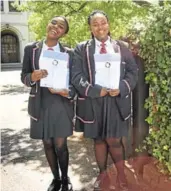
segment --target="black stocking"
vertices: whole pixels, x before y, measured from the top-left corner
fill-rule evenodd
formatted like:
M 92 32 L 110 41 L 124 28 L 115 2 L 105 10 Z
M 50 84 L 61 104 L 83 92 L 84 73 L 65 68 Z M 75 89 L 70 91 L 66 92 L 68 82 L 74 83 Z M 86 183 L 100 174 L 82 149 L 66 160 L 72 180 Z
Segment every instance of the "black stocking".
M 62 179 L 67 179 L 68 175 L 68 168 L 69 158 L 69 154 L 67 144 L 67 139 L 65 138 L 56 138 L 54 141 L 54 142 L 56 149 L 57 154 L 59 162 L 59 164 L 61 171 L 62 175 Z
M 119 138 L 110 138 L 106 139 L 106 141 L 108 145 L 109 151 L 113 161 L 115 164 L 117 170 L 118 176 L 119 180 L 125 182 L 126 180 L 125 174 L 124 171 L 124 160 L 123 151 L 123 147 L 121 143 L 121 139 Z
M 104 172 L 105 171 L 106 171 L 107 166 L 107 162 L 108 150 L 106 142 L 102 140 L 96 139 L 94 139 L 94 143 L 95 155 L 98 167 L 99 167 L 100 173 Z
M 43 140 L 44 148 L 46 157 L 52 172 L 55 179 L 59 179 L 59 170 L 57 157 L 54 146 L 52 139 L 48 139 L 50 140 Z

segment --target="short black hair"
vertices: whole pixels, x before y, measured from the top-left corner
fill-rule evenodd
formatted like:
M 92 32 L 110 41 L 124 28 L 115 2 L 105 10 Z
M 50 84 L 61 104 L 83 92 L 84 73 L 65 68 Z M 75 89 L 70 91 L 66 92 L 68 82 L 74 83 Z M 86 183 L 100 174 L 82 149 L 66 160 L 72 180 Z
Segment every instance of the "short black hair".
M 65 33 L 66 35 L 69 31 L 69 24 L 65 16 L 55 16 L 52 18 L 57 18 L 58 17 L 63 18 L 67 26 Z
M 109 20 L 109 19 L 107 15 L 104 11 L 100 10 L 94 10 L 88 17 L 88 23 L 90 26 L 90 22 L 93 16 L 97 14 L 101 14 L 105 16 L 108 22 Z

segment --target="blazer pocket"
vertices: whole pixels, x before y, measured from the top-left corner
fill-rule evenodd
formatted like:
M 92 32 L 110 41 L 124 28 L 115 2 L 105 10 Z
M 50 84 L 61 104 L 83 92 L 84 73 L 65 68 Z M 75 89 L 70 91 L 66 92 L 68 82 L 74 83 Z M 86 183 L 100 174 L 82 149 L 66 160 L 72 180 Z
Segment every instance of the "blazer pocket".
M 82 122 L 87 124 L 94 123 L 94 114 L 92 104 L 90 99 L 86 98 L 77 97 L 79 98 L 77 98 L 76 107 L 76 118 Z
M 131 114 L 131 94 L 127 95 L 127 96 L 123 98 L 119 97 L 116 97 L 116 102 L 121 118 L 125 121 L 130 118 Z

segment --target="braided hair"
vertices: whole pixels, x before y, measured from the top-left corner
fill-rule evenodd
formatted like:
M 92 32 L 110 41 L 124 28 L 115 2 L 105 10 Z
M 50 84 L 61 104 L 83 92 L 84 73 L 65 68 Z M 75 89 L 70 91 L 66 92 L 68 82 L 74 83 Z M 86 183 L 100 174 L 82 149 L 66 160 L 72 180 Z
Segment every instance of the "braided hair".
M 99 14 L 104 15 L 109 23 L 109 19 L 107 15 L 104 11 L 100 10 L 94 10 L 88 17 L 88 25 L 90 25 L 91 19 L 92 19 L 94 15 Z M 94 38 L 94 36 L 91 32 L 92 38 Z M 108 34 L 110 37 L 110 32 Z

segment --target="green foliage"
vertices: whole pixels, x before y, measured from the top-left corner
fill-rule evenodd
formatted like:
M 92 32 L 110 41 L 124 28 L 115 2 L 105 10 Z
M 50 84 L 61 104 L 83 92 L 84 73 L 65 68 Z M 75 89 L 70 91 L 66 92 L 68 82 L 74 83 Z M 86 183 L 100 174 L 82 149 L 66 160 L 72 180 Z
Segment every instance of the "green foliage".
M 171 79 L 168 75 L 169 70 L 171 70 L 171 5 L 167 4 L 162 7 L 158 7 L 151 9 L 149 14 L 145 23 L 146 27 L 141 36 L 141 45 L 142 47 L 141 52 L 141 56 L 144 58 L 146 71 L 147 73 L 146 80 L 150 85 L 150 95 L 147 101 L 145 106 L 150 110 L 150 114 L 147 120 L 150 125 L 150 132 L 149 136 L 146 141 L 147 144 L 150 149 L 149 152 L 165 165 L 166 169 L 171 173 L 171 83 Z
M 91 37 L 89 29 L 87 22 L 87 18 L 92 11 L 98 9 L 102 10 L 108 13 L 109 18 L 111 27 L 111 33 L 114 38 L 117 38 L 123 35 L 127 32 L 127 24 L 133 20 L 137 19 L 142 19 L 147 13 L 147 8 L 141 7 L 136 4 L 131 2 L 131 0 L 123 1 L 64 1 L 54 1 L 45 0 L 43 1 L 28 1 L 20 6 L 19 5 L 19 9 L 32 12 L 29 19 L 29 26 L 31 30 L 36 34 L 36 39 L 39 40 L 46 36 L 46 28 L 48 21 L 56 15 L 64 15 L 68 18 L 70 25 L 70 31 L 63 40 L 68 44 L 72 46 L 81 41 L 89 39 Z

